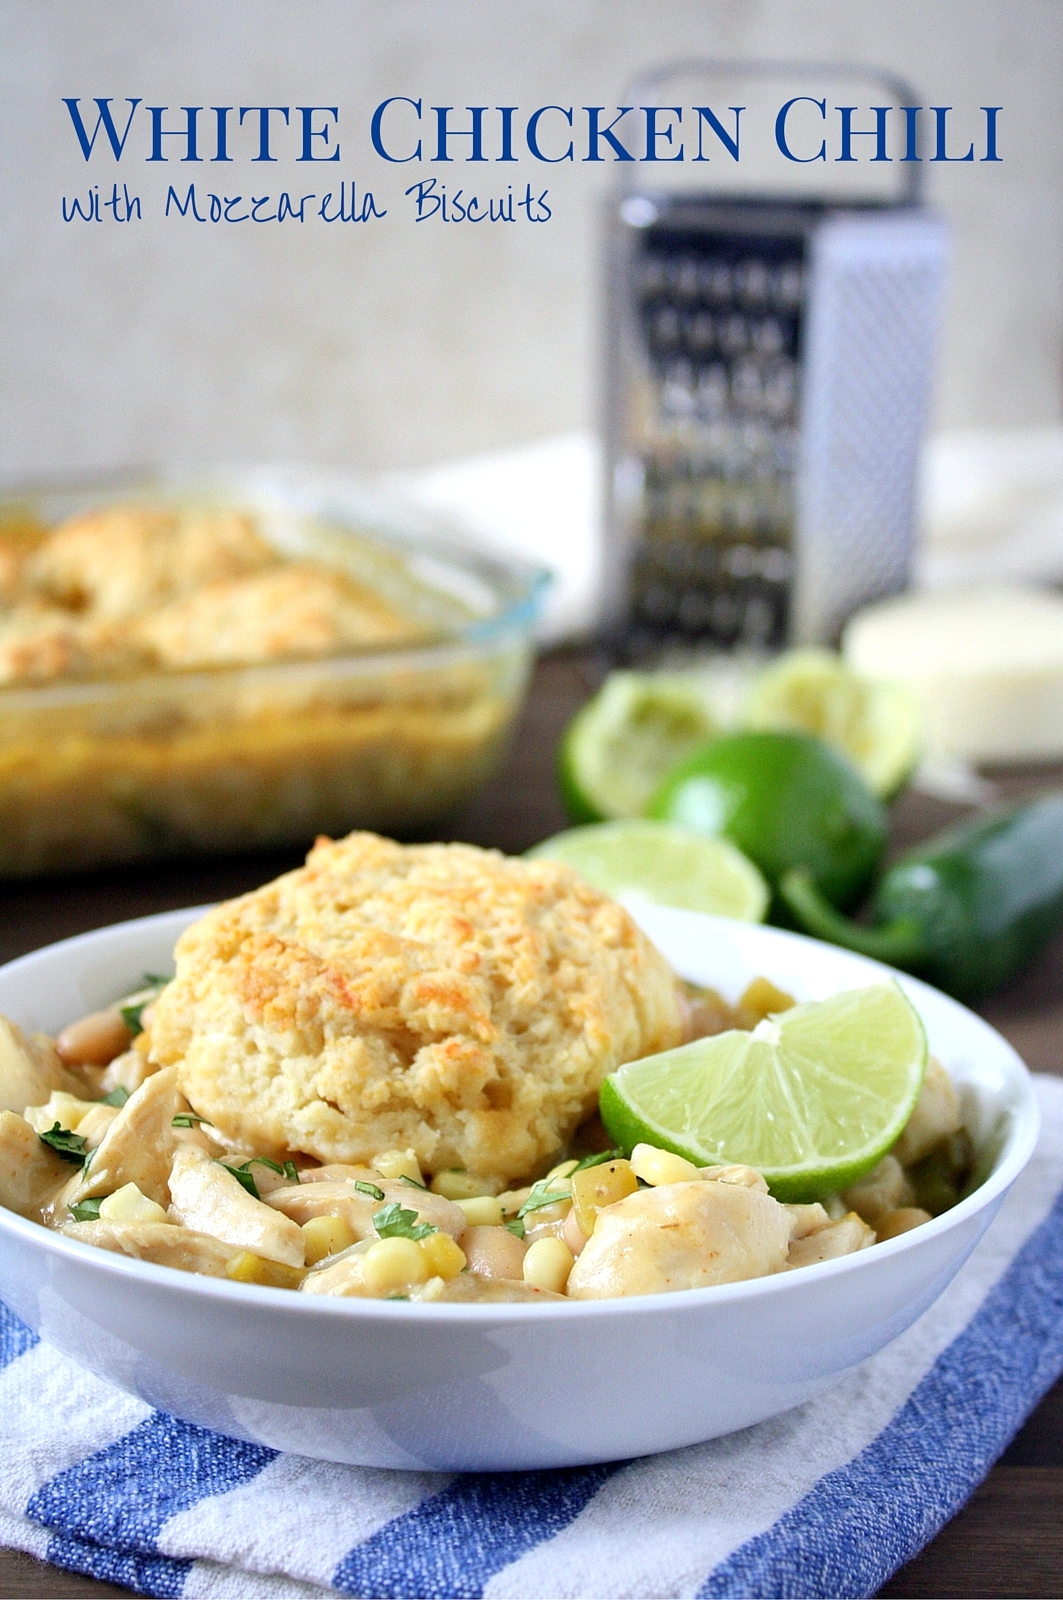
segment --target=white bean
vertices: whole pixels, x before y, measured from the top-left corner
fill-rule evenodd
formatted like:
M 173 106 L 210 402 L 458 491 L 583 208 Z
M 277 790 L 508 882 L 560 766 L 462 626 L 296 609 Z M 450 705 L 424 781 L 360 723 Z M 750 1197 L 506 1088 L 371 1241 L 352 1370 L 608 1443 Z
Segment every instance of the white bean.
M 131 1033 L 118 1011 L 110 1009 L 87 1015 L 62 1029 L 55 1042 L 56 1052 L 64 1063 L 105 1066 L 129 1048 Z
M 489 1278 L 521 1279 L 526 1248 L 525 1243 L 503 1227 L 488 1225 L 469 1226 L 459 1237 L 458 1243 L 466 1255 L 470 1272 Z

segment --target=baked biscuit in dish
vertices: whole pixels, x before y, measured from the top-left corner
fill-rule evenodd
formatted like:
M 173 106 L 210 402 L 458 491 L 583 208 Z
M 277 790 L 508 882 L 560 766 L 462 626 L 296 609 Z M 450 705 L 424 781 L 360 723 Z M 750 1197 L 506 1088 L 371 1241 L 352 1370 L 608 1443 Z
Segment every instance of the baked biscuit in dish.
M 166 669 L 251 663 L 333 653 L 346 649 L 368 648 L 422 639 L 425 631 L 403 616 L 378 595 L 339 572 L 311 562 L 293 562 L 254 575 L 215 583 L 174 601 L 144 618 L 136 633 L 158 663 Z
M 557 862 L 516 859 L 465 845 L 402 846 L 365 832 L 337 841 L 319 840 L 303 867 L 209 913 L 182 935 L 176 950 L 177 975 L 154 1007 L 151 1056 L 159 1066 L 177 1065 L 180 1087 L 193 1106 L 237 1147 L 261 1152 L 302 1152 L 324 1162 L 368 1163 L 385 1148 L 413 1148 L 425 1173 L 463 1167 L 496 1187 L 541 1168 L 595 1109 L 601 1080 L 625 1061 L 671 1047 L 683 1039 L 681 1005 L 675 975 L 626 912 Z
M 25 570 L 31 558 L 44 539 L 47 531 L 42 525 L 30 517 L 16 515 L 0 519 L 0 608 L 5 609 L 18 603 L 22 596 Z
M 118 624 L 73 614 L 54 607 L 23 605 L 6 614 L 0 614 L 0 685 L 27 685 L 48 683 L 57 679 L 99 673 L 118 674 L 136 670 L 147 664 L 146 650 Z
M 71 518 L 49 534 L 26 564 L 21 577 L 28 597 L 37 598 L 75 612 L 84 611 L 106 620 L 130 619 L 205 584 L 251 574 L 276 564 L 280 558 L 256 531 L 249 515 L 233 510 L 204 510 L 118 505 Z

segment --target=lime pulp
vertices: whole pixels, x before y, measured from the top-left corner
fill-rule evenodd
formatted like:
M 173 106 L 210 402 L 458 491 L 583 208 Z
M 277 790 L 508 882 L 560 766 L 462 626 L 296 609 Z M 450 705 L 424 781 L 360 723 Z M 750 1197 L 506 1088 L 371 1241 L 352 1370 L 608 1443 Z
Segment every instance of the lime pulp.
M 563 739 L 558 758 L 558 780 L 567 810 L 575 823 L 641 815 L 666 774 L 676 762 L 720 732 L 717 719 L 697 684 L 678 675 L 624 671 L 612 673 L 596 696 L 576 715 Z
M 758 1024 L 752 1032 L 733 1030 L 625 1065 L 605 1080 L 599 1097 L 602 1119 L 612 1139 L 628 1153 L 640 1141 L 671 1150 L 700 1166 L 739 1163 L 759 1170 L 779 1200 L 805 1202 L 823 1198 L 850 1185 L 876 1165 L 896 1141 L 913 1111 L 925 1073 L 927 1046 L 921 1018 L 897 984 L 889 981 L 797 1006 Z
M 754 679 L 740 717 L 748 728 L 802 731 L 815 735 L 844 752 L 876 795 L 886 800 L 894 796 L 906 784 L 920 757 L 921 721 L 915 700 L 904 686 L 859 675 L 832 651 L 803 648 L 786 653 Z
M 760 871 L 729 841 L 705 836 L 657 822 L 636 820 L 592 824 L 555 835 L 528 852 L 532 858 L 547 858 L 567 863 L 594 887 L 616 899 L 626 894 L 640 895 L 656 903 L 753 922 L 763 921 L 771 894 Z

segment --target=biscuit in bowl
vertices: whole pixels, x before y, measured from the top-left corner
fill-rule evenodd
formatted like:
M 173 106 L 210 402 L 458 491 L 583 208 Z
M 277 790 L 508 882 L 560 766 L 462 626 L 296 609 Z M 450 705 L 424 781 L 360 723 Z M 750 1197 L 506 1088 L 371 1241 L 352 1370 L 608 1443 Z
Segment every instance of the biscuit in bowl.
M 463 844 L 402 846 L 371 834 L 357 832 L 339 841 L 320 840 L 302 868 L 210 912 L 183 935 L 176 949 L 177 974 L 154 1008 L 151 1053 L 158 1066 L 176 1065 L 182 1090 L 197 1111 L 238 1147 L 304 1153 L 323 1162 L 365 1163 L 388 1147 L 412 1148 L 426 1173 L 460 1166 L 498 1188 L 545 1165 L 595 1108 L 601 1080 L 623 1062 L 673 1046 L 684 1036 L 681 1002 L 674 973 L 626 912 L 557 862 L 518 860 Z

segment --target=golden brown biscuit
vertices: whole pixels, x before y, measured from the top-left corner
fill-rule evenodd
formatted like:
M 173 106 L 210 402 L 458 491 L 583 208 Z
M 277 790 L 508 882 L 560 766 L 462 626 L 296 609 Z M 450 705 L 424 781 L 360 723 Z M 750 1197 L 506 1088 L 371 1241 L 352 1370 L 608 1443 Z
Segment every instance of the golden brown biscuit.
M 310 562 L 291 563 L 250 577 L 215 583 L 147 615 L 138 629 L 138 637 L 167 669 L 249 663 L 315 655 L 417 639 L 423 632 L 379 597 L 342 574 Z
M 402 846 L 371 834 L 355 833 L 338 842 L 320 840 L 302 868 L 209 913 L 183 935 L 177 946 L 177 976 L 156 1004 L 151 1031 L 153 1057 L 161 1064 L 178 1064 L 181 1090 L 226 1137 L 261 1152 L 303 1151 L 323 1161 L 364 1162 L 388 1147 L 413 1147 L 426 1173 L 460 1166 L 500 1183 L 535 1171 L 552 1157 L 594 1107 L 601 1080 L 623 1062 L 680 1043 L 682 1026 L 676 979 L 627 913 L 557 862 L 514 859 L 465 845 Z
M 29 517 L 14 516 L 0 525 L 0 606 L 6 607 L 16 604 L 22 595 L 24 573 L 30 558 L 46 536 L 47 529 Z
M 69 519 L 50 534 L 26 565 L 24 580 L 42 599 L 75 612 L 90 612 L 104 620 L 130 619 L 205 584 L 250 574 L 276 564 L 278 556 L 255 531 L 250 516 L 233 510 L 195 511 L 131 505 L 105 508 Z
M 148 663 L 144 649 L 117 624 L 101 623 L 54 608 L 22 605 L 0 619 L 0 685 L 26 685 L 46 683 L 60 678 L 110 674 L 133 670 Z

